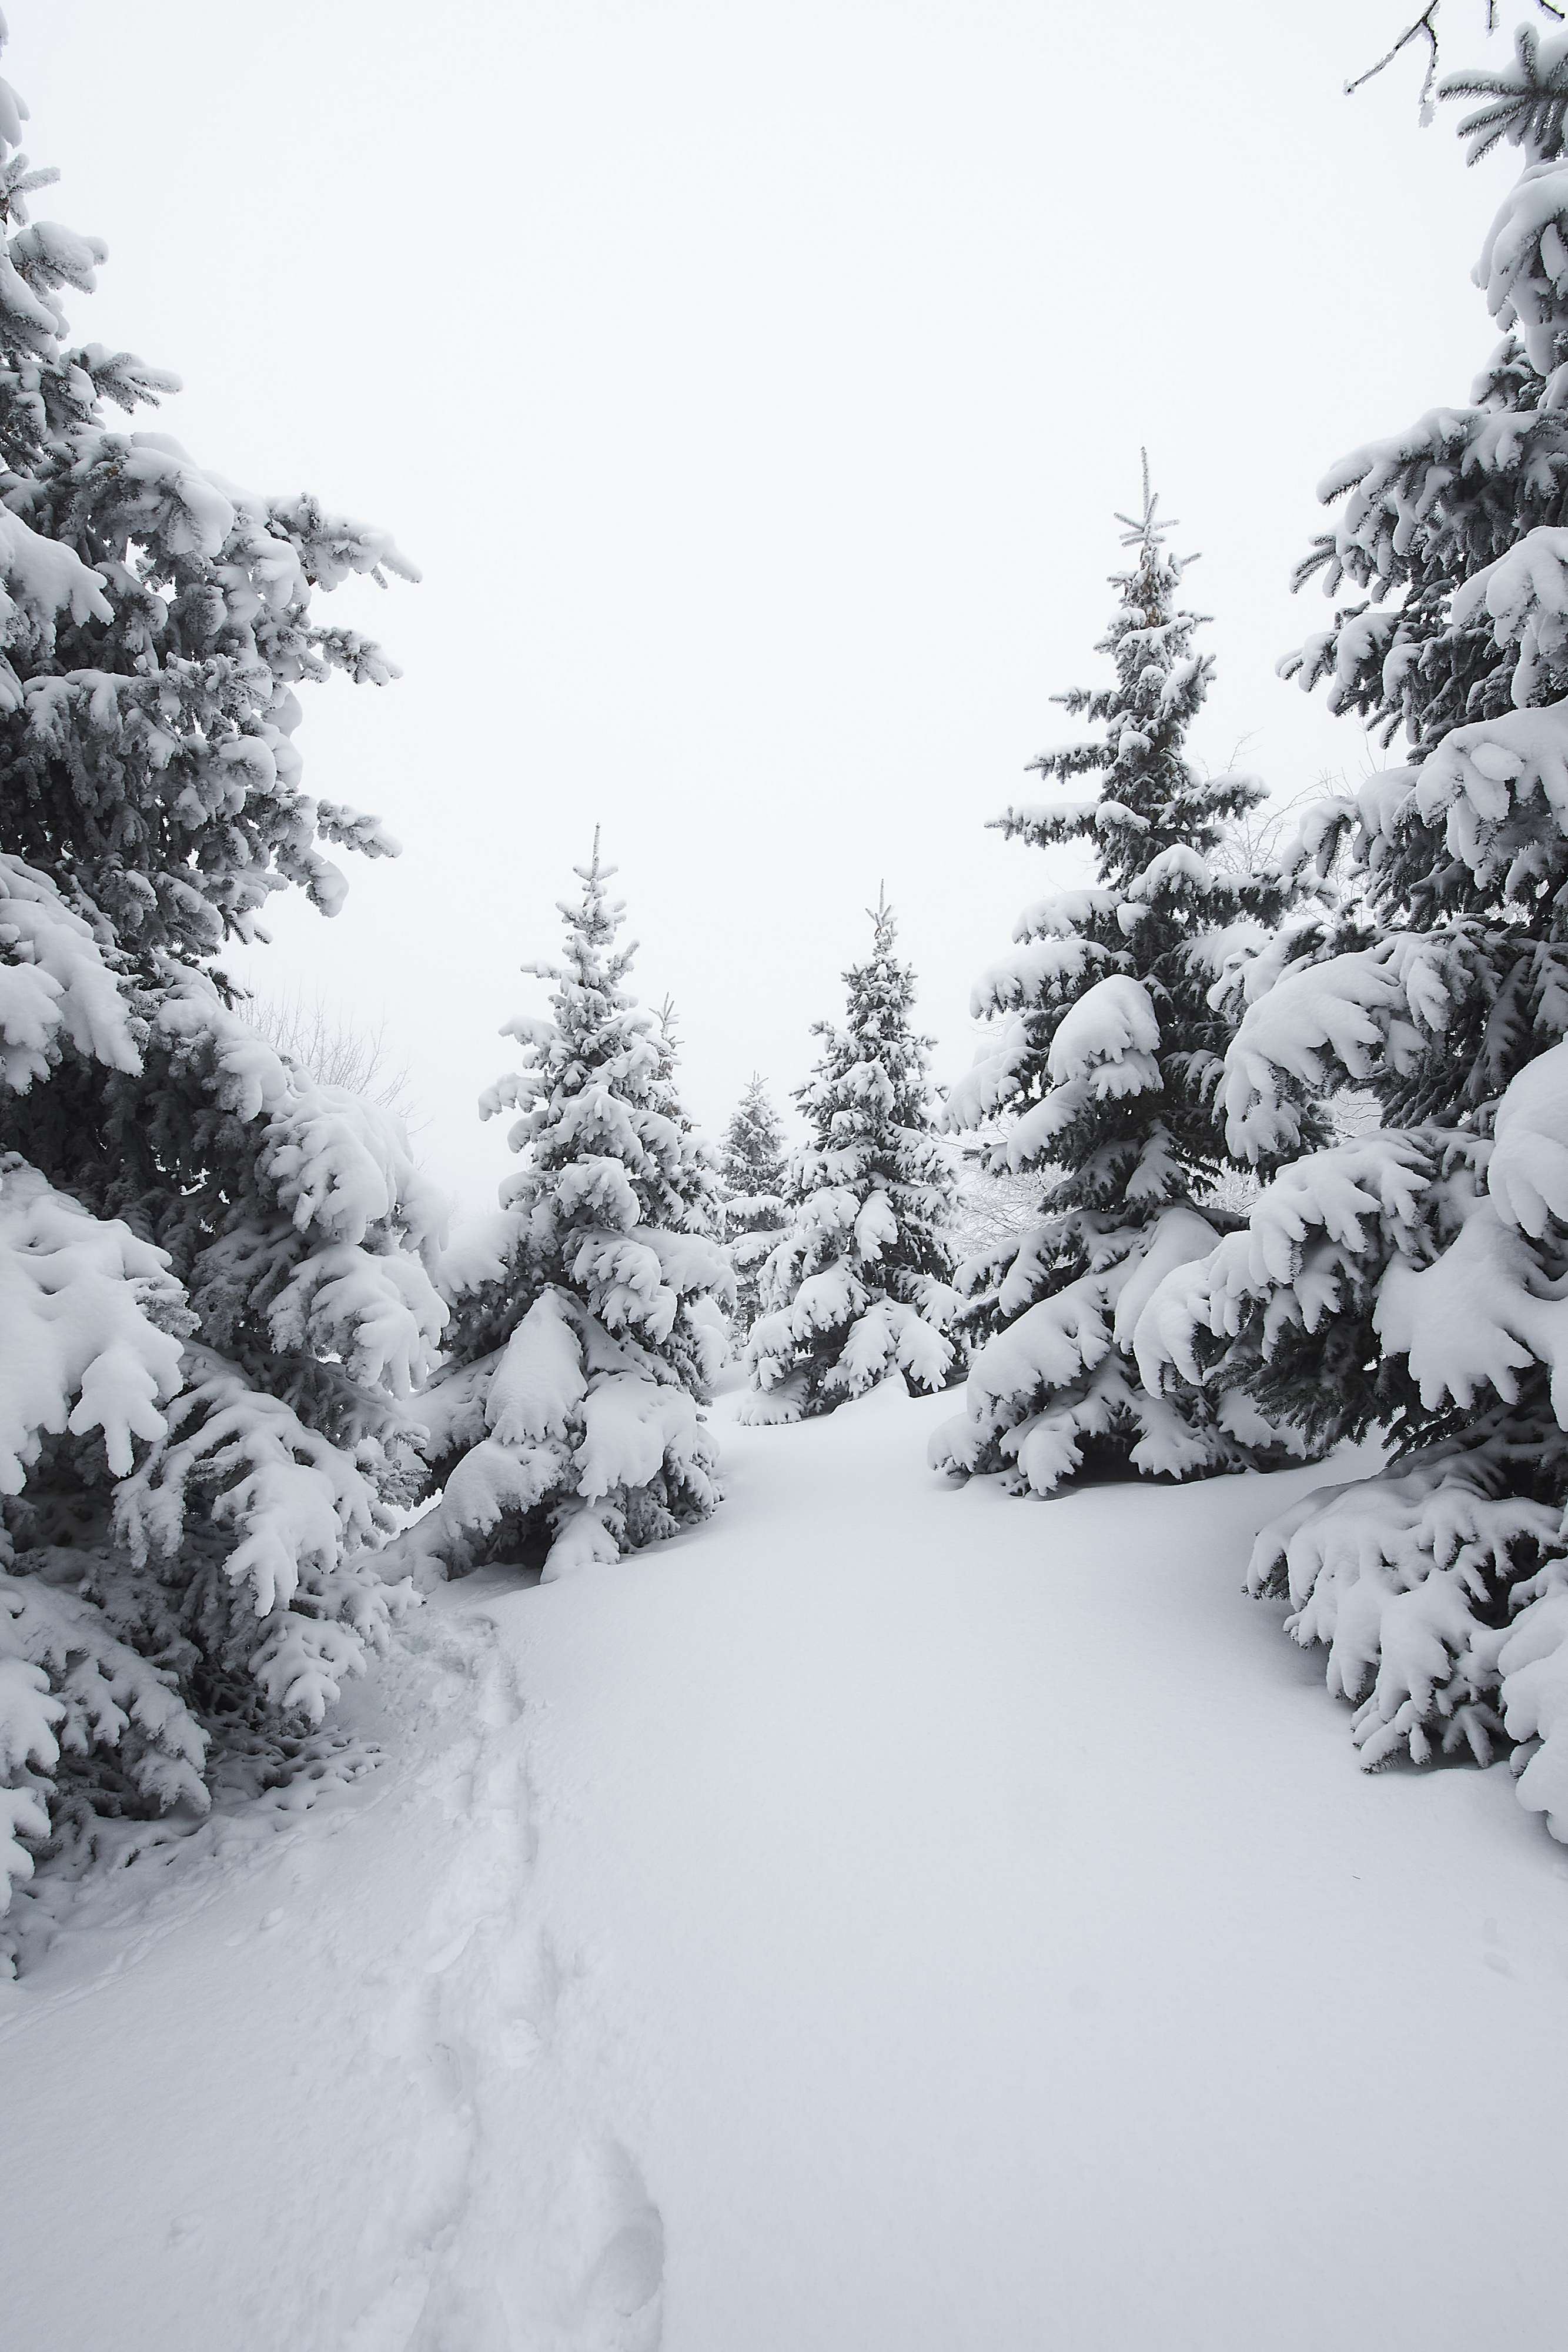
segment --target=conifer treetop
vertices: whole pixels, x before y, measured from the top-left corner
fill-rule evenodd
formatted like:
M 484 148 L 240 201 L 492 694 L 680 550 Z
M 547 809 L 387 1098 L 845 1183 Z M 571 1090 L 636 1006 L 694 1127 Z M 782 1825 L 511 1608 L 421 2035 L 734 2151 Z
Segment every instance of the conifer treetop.
M 625 901 L 611 895 L 609 886 L 620 869 L 601 856 L 601 830 L 596 824 L 589 862 L 571 868 L 583 886 L 580 897 L 556 900 L 566 937 L 561 959 L 526 959 L 519 968 L 527 974 L 575 987 L 598 1002 L 621 1007 L 630 1006 L 635 1000 L 620 994 L 620 985 L 634 961 L 639 944 L 634 940 L 617 945 L 617 937 L 625 915 Z M 650 1016 L 643 1015 L 642 1026 L 648 1027 Z
M 1180 604 L 1185 559 L 1173 554 L 1144 451 L 1140 510 L 1117 516 L 1134 562 L 1112 575 L 1117 606 L 1098 649 L 1112 659 L 1112 680 L 1055 697 L 1072 714 L 1098 723 L 1101 734 L 1041 753 L 1030 766 L 1060 785 L 1098 774 L 1100 795 L 1009 809 L 997 823 L 1002 832 L 1044 848 L 1078 841 L 1092 846 L 1099 871 L 1092 884 L 1047 889 L 1019 919 L 1015 948 L 980 978 L 970 1011 L 998 1024 L 972 1070 L 951 1089 L 946 1124 L 975 1129 L 1009 1110 L 1018 1114 L 1003 1150 L 1013 1171 L 1048 1160 L 1059 1169 L 1052 1204 L 1146 1221 L 1169 1205 L 1204 1194 L 1226 1156 L 1212 1095 L 1228 1032 L 1211 994 L 1234 964 L 1257 952 L 1289 894 L 1271 868 L 1228 870 L 1216 857 L 1229 824 L 1267 797 L 1254 776 L 1203 773 L 1187 756 L 1186 737 L 1208 691 L 1214 659 L 1194 643 L 1203 616 Z
M 511 1331 L 542 1286 L 556 1285 L 580 1297 L 589 1313 L 617 1336 L 634 1333 L 650 1351 L 649 1377 L 706 1385 L 706 1337 L 691 1331 L 687 1303 L 711 1295 L 724 1301 L 732 1286 L 714 1241 L 717 1185 L 708 1148 L 685 1117 L 674 1078 L 674 1039 L 623 985 L 636 948 L 618 941 L 625 907 L 608 888 L 616 869 L 601 858 L 597 833 L 579 898 L 558 902 L 567 939 L 561 958 L 522 966 L 550 983 L 550 1013 L 516 1016 L 502 1030 L 519 1043 L 521 1066 L 500 1078 L 480 1099 L 482 1118 L 518 1111 L 507 1140 L 522 1162 L 500 1191 L 511 1221 L 510 1263 L 477 1275 L 458 1311 L 464 1345 L 470 1355 L 491 1349 Z
M 1135 517 L 1117 512 L 1113 518 L 1124 526 L 1121 545 L 1138 547 L 1145 558 L 1156 552 L 1167 533 L 1179 527 L 1178 519 L 1171 518 L 1162 521 L 1157 518 L 1158 496 L 1152 491 L 1146 446 L 1140 446 L 1143 510 Z M 1187 563 L 1197 561 L 1195 555 L 1183 560 Z
M 723 1150 L 723 1176 L 732 1193 L 779 1192 L 784 1181 L 784 1147 L 779 1115 L 768 1094 L 766 1078 L 759 1073 L 753 1072 L 726 1130 Z
M 71 343 L 60 290 L 93 291 L 103 242 L 28 215 L 28 197 L 55 178 L 19 152 L 26 107 L 0 82 L 0 740 L 10 778 L 1 846 L 69 884 L 114 929 L 120 950 L 156 978 L 161 957 L 200 965 L 234 939 L 266 939 L 260 918 L 272 892 L 298 886 L 328 915 L 340 908 L 347 885 L 320 845 L 394 856 L 398 845 L 373 817 L 302 791 L 297 686 L 340 671 L 359 682 L 384 683 L 398 673 L 371 639 L 316 618 L 311 600 L 352 575 L 418 577 L 387 532 L 326 512 L 311 496 L 260 497 L 204 469 L 167 434 L 110 429 L 105 403 L 131 413 L 179 389 L 178 379 L 126 353 Z
M 1241 815 L 1265 795 L 1254 777 L 1234 774 L 1201 776 L 1184 757 L 1184 740 L 1206 698 L 1215 667 L 1212 655 L 1195 649 L 1194 635 L 1210 617 L 1180 604 L 1182 575 L 1198 557 L 1175 555 L 1166 542 L 1176 523 L 1161 516 L 1145 451 L 1141 455 L 1143 504 L 1137 514 L 1118 513 L 1123 544 L 1135 554 L 1132 565 L 1109 576 L 1118 598 L 1110 626 L 1096 646 L 1113 665 L 1113 678 L 1100 687 L 1069 688 L 1052 698 L 1061 707 L 1104 731 L 1043 751 L 1029 764 L 1032 772 L 1061 784 L 1097 773 L 1103 781 L 1096 800 L 1013 805 L 994 822 L 998 830 L 1040 845 L 1086 840 L 1093 845 L 1104 887 L 1124 891 L 1166 852 L 1176 846 L 1203 855 L 1220 846 L 1227 823 Z

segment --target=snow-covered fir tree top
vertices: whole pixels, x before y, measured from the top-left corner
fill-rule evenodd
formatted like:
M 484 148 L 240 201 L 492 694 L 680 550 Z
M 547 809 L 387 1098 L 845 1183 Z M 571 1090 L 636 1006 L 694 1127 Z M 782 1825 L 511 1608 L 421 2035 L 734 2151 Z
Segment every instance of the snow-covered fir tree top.
M 736 1296 L 730 1265 L 712 1230 L 717 1182 L 707 1147 L 694 1132 L 678 1097 L 674 1007 L 666 1001 L 657 1018 L 640 1008 L 625 983 L 634 948 L 618 943 L 624 907 L 609 891 L 614 869 L 601 861 L 597 832 L 579 898 L 559 902 L 566 940 L 560 959 L 523 967 L 550 983 L 550 1013 L 515 1017 L 505 1029 L 521 1045 L 521 1065 L 481 1097 L 481 1116 L 518 1111 L 507 1138 L 523 1164 L 502 1186 L 500 1223 L 445 1269 L 455 1302 L 453 1362 L 426 1403 L 434 1483 L 444 1488 L 439 1505 L 412 1528 L 402 1549 L 411 1561 L 460 1574 L 484 1559 L 534 1562 L 548 1579 L 618 1558 L 707 1514 L 718 1501 L 715 1454 L 699 1412 L 725 1351 L 724 1311 Z
M 720 1159 L 720 1173 L 728 1196 L 727 1222 L 744 1219 L 754 1204 L 775 1205 L 780 1200 L 786 1181 L 786 1155 L 780 1121 L 761 1075 L 754 1072 L 726 1130 Z
M 1099 730 L 1040 754 L 1030 766 L 1059 785 L 1098 776 L 1098 794 L 1012 806 L 996 823 L 1004 833 L 1043 847 L 1080 842 L 1092 845 L 1099 874 L 1092 885 L 1050 890 L 1023 911 L 1012 952 L 981 977 L 970 1010 L 997 1023 L 994 1038 L 950 1095 L 947 1125 L 970 1129 L 1009 1112 L 1008 1163 L 1015 1169 L 1052 1161 L 1062 1171 L 1051 1197 L 1057 1208 L 1149 1215 L 1207 1189 L 1225 1155 L 1211 1106 L 1227 1026 L 1209 997 L 1228 969 L 1258 950 L 1287 893 L 1272 871 L 1228 871 L 1217 858 L 1229 824 L 1266 796 L 1256 778 L 1204 775 L 1186 754 L 1186 740 L 1210 685 L 1214 660 L 1194 642 L 1202 619 L 1179 601 L 1186 562 L 1171 551 L 1145 459 L 1141 512 L 1120 518 L 1132 564 L 1113 576 L 1117 608 L 1099 648 L 1113 665 L 1110 683 L 1060 694 L 1061 706 Z
M 712 1170 L 682 1116 L 673 1080 L 673 1040 L 625 986 L 636 943 L 619 941 L 625 907 L 609 890 L 616 869 L 601 859 L 597 832 L 591 860 L 576 871 L 583 886 L 580 899 L 559 902 L 566 940 L 560 961 L 530 961 L 522 968 L 550 983 L 549 1015 L 519 1014 L 503 1027 L 521 1046 L 521 1068 L 503 1077 L 480 1098 L 483 1118 L 518 1110 L 507 1139 L 524 1163 L 502 1187 L 503 1205 L 514 1219 L 527 1278 L 510 1283 L 517 1312 L 540 1285 L 580 1286 L 609 1331 L 631 1331 L 656 1346 L 670 1338 L 684 1297 L 729 1282 L 711 1237 Z
M 809 1126 L 811 1142 L 797 1158 L 796 1182 L 802 1192 L 842 1183 L 871 1188 L 928 1216 L 934 1203 L 928 1187 L 945 1202 L 952 1182 L 945 1156 L 930 1133 L 929 1040 L 912 1025 L 915 988 L 914 970 L 896 954 L 896 919 L 883 894 L 871 915 L 874 929 L 872 953 L 844 972 L 848 1009 L 842 1027 L 825 1020 L 812 1026 L 823 1043 L 813 1074 L 795 1096 Z
M 415 575 L 384 531 L 327 514 L 312 498 L 256 496 L 201 467 L 166 434 L 109 430 L 104 404 L 130 410 L 178 389 L 178 379 L 124 352 L 69 342 L 60 290 L 91 291 L 107 250 L 99 240 L 28 215 L 28 198 L 58 175 L 31 167 L 20 146 L 26 110 L 7 83 L 0 89 L 0 712 L 8 775 L 5 846 L 39 868 L 64 876 L 110 921 L 123 951 L 199 961 L 233 936 L 252 937 L 269 894 L 297 882 L 329 913 L 342 901 L 344 879 L 319 845 L 330 842 L 378 855 L 396 848 L 374 819 L 305 793 L 293 737 L 301 715 L 294 688 L 338 670 L 376 683 L 396 675 L 383 653 L 359 632 L 314 621 L 310 595 L 355 573 Z

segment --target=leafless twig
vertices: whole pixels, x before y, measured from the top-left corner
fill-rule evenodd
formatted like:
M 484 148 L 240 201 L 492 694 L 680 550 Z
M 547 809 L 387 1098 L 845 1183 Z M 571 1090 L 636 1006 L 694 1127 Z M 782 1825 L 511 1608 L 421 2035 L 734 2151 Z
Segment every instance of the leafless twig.
M 1430 104 L 1438 59 L 1438 42 L 1436 23 L 1441 0 L 1431 0 L 1431 4 L 1405 31 L 1376 62 L 1357 77 L 1344 83 L 1344 94 L 1351 95 L 1384 70 L 1410 44 L 1423 38 L 1427 45 L 1427 62 L 1418 100 L 1424 110 Z M 1488 31 L 1491 31 L 1494 14 L 1494 0 L 1488 0 Z
M 409 1068 L 391 1052 L 384 1018 L 372 1027 L 361 1027 L 334 1011 L 319 993 L 312 1001 L 297 990 L 291 996 L 255 996 L 240 1007 L 246 1021 L 267 1042 L 307 1071 L 318 1083 L 355 1092 L 402 1118 L 407 1127 L 422 1126 L 426 1122 L 413 1119 Z
M 1437 22 L 1442 0 L 1429 0 L 1429 5 L 1408 26 L 1383 56 L 1358 76 L 1343 84 L 1345 95 L 1352 95 L 1382 72 L 1408 47 L 1415 43 L 1425 42 L 1427 49 L 1427 65 L 1417 100 L 1424 120 L 1430 120 L 1439 55 Z M 1533 0 L 1537 9 L 1559 22 L 1568 21 L 1568 8 L 1553 0 Z M 1485 0 L 1485 30 L 1489 35 L 1497 30 L 1500 16 L 1497 0 Z

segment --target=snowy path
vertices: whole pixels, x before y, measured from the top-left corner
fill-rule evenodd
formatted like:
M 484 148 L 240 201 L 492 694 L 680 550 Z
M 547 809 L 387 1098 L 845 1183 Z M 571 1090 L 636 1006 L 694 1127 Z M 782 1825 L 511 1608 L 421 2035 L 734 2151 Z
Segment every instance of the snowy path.
M 0 2019 L 0 2266 L 17 2352 L 1291 2352 L 1352 2342 L 1385 2352 L 1557 2340 L 1568 2306 L 1557 2163 L 1568 2083 L 1568 1859 L 1516 1805 L 1503 1772 L 1362 1775 L 1317 1672 L 1238 1591 L 1248 1533 L 1294 1482 L 1223 1481 L 1182 1492 L 1103 1487 L 1049 1507 L 936 1486 L 919 1468 L 933 1408 L 883 1394 L 808 1429 L 726 1433 L 729 1500 L 713 1524 L 652 1558 L 530 1593 L 489 1576 L 442 1594 L 384 1691 L 389 1763 L 261 1850 L 172 1869 L 145 1896 L 129 1960 L 125 1909 L 63 1937 Z

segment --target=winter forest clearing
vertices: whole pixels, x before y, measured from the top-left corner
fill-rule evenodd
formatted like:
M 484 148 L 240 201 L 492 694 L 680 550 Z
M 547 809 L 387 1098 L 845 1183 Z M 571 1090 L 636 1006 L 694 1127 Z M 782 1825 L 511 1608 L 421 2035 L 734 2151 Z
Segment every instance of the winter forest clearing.
M 426 67 L 457 121 L 523 107 L 487 399 L 529 299 L 551 281 L 505 415 L 509 455 L 475 495 L 483 435 L 412 457 L 407 410 L 325 332 L 322 415 L 363 429 L 354 478 L 406 488 L 439 551 L 422 575 L 386 529 L 243 484 L 162 428 L 174 377 L 110 340 L 76 342 L 64 305 L 100 295 L 98 238 L 40 216 L 26 106 L 0 82 L 0 2328 L 7 2351 L 671 2352 L 1554 2342 L 1568 2325 L 1568 2257 L 1551 2199 L 1568 2088 L 1568 29 L 1540 1 L 1503 38 L 1491 6 L 1390 27 L 1333 103 L 1450 115 L 1483 191 L 1473 277 L 1490 334 L 1464 398 L 1406 322 L 1436 194 L 1320 287 L 1324 338 L 1298 383 L 1265 335 L 1271 257 L 1339 238 L 1270 145 L 1280 211 L 1172 172 L 1198 269 L 1151 266 L 1145 218 L 1128 248 L 1169 394 L 1119 375 L 1061 478 L 1065 311 L 1035 320 L 1057 389 L 1010 438 L 1000 394 L 904 384 L 892 311 L 854 346 L 873 250 L 947 314 L 1008 225 L 1017 294 L 1128 194 L 1081 138 L 1064 173 L 998 134 L 1020 92 L 1088 71 L 1079 10 L 871 8 L 730 36 L 706 0 L 658 12 L 537 0 L 477 35 L 411 17 L 385 85 L 318 77 L 278 155 L 332 160 L 257 243 L 179 94 L 105 0 L 60 0 L 45 77 L 89 34 L 89 149 L 120 135 L 99 109 L 121 74 L 213 208 L 187 221 L 243 413 L 277 355 L 225 239 L 263 276 L 359 218 L 342 160 L 409 118 Z M 1131 0 L 1129 121 L 1295 68 L 1294 18 L 1194 65 L 1152 0 Z M 1412 422 L 1314 457 L 1318 525 L 1291 535 L 1255 494 L 1310 463 L 1282 432 L 1304 388 L 1348 417 L 1365 373 Z M 1023 552 L 1004 595 L 860 499 L 920 446 L 932 525 L 981 512 Z M 1238 315 L 1274 387 L 1266 467 L 1230 373 L 1219 408 L 1194 411 L 1203 320 Z M 1324 599 L 1254 697 L 1247 612 L 1293 562 Z M 711 437 L 704 405 L 747 317 L 769 322 L 746 451 Z M 846 430 L 818 441 L 772 320 L 810 250 L 803 374 L 839 386 Z M 370 632 L 371 599 L 400 582 L 440 615 L 407 677 Z M 993 685 L 1063 714 L 1009 801 Z M 1240 546 L 1197 603 L 1166 467 Z M 457 287 L 481 240 L 409 222 L 408 282 Z M 816 131 L 783 209 L 737 123 Z M 288 50 L 235 79 L 235 136 L 279 121 Z M 751 486 L 756 544 L 716 565 L 732 470 Z M 316 415 L 299 370 L 239 456 Z M 787 653 L 790 611 L 837 609 L 812 660 Z M 1042 637 L 965 636 L 1022 596 Z M 572 559 L 550 538 L 551 469 L 565 473 Z M 570 395 L 602 333 L 606 409 Z M 661 530 L 643 490 L 678 478 L 680 530 Z M 968 224 L 933 246 L 919 223 L 950 194 Z M 125 190 L 166 276 L 169 221 Z M 375 231 L 344 300 L 384 284 Z M 1080 513 L 1077 477 L 1104 471 L 1105 511 Z
M 9 2202 L 0 2249 L 19 2340 L 206 2352 L 219 2311 L 234 2343 L 437 2347 L 792 2352 L 802 2344 L 1027 2352 L 1036 2345 L 1322 2347 L 1354 2324 L 1370 2344 L 1527 2339 L 1568 2294 L 1552 2160 L 1563 2104 L 1568 1870 L 1515 1804 L 1507 1773 L 1357 1775 L 1311 1663 L 1278 1638 L 1277 1612 L 1239 1608 L 1231 1560 L 1301 1473 L 1154 1492 L 1100 1486 L 1053 1509 L 1014 1507 L 991 1486 L 929 1491 L 919 1472 L 934 1408 L 886 1389 L 818 1423 L 742 1432 L 719 1406 L 729 1485 L 723 1511 L 650 1559 L 524 1591 L 500 1570 L 445 1588 L 396 1667 L 357 1691 L 347 1721 L 388 1749 L 380 1769 L 302 1821 L 126 1874 L 91 1927 L 47 1962 L 0 2046 L 22 2164 L 66 2145 L 99 2255 L 62 2275 L 41 2262 L 28 2199 Z M 1455 2139 L 1454 2053 L 1506 2142 L 1510 2164 L 1476 2166 Z M 103 2116 L 132 2113 L 155 2159 L 129 2171 Z M 177 2016 L 181 2069 L 161 2057 Z

